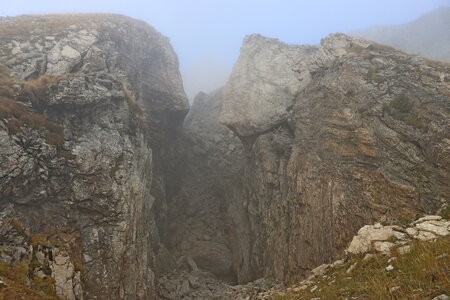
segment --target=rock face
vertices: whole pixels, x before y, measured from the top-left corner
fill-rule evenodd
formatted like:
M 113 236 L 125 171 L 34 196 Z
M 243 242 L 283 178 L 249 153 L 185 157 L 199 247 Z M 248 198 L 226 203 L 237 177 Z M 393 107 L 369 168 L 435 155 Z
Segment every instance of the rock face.
M 239 140 L 230 129 L 219 123 L 219 114 L 223 99 L 223 91 L 219 90 L 209 95 L 201 93 L 195 98 L 191 109 L 184 122 L 184 136 L 183 143 L 184 154 L 182 161 L 180 189 L 170 205 L 168 244 L 172 250 L 182 256 L 190 257 L 200 269 L 211 272 L 223 280 L 232 283 L 236 281 L 232 266 L 232 253 L 228 237 L 229 233 L 227 210 L 233 189 L 238 183 L 236 178 L 245 160 L 242 145 Z
M 373 249 L 387 253 L 399 241 L 409 236 L 423 240 L 449 234 L 448 224 L 430 215 L 404 230 L 379 225 L 361 226 L 383 221 L 389 222 L 435 211 L 448 203 L 450 171 L 449 133 L 450 65 L 406 54 L 389 47 L 341 34 L 330 35 L 318 46 L 295 46 L 254 34 L 246 38 L 238 61 L 226 87 L 211 94 L 199 94 L 185 120 L 188 107 L 178 70 L 177 59 L 166 38 L 144 23 L 116 15 L 67 15 L 63 16 L 27 16 L 0 19 L 0 263 L 27 266 L 25 285 L 33 287 L 46 281 L 52 287 L 45 292 L 67 299 L 248 299 L 261 290 L 263 300 L 275 282 L 260 280 L 246 286 L 234 286 L 264 277 L 286 282 L 304 276 L 310 271 L 318 276 L 327 270 L 329 263 L 343 254 L 350 243 L 350 253 L 360 253 Z
M 2 224 L 16 224 L 23 229 L 22 240 L 2 240 L 1 247 L 14 250 L 6 259 L 12 261 L 28 261 L 36 274 L 54 277 L 57 295 L 65 299 L 100 299 L 153 299 L 155 295 L 155 273 L 160 268 L 156 257 L 165 251 L 161 244 L 159 224 L 164 220 L 166 214 L 167 190 L 172 190 L 171 183 L 175 176 L 168 178 L 174 159 L 176 137 L 181 131 L 182 120 L 188 108 L 179 73 L 177 59 L 167 39 L 143 22 L 116 15 L 57 15 L 51 16 L 27 16 L 3 19 L 0 25 L 0 62 L 2 66 L 0 138 L 0 199 Z M 39 273 L 41 269 L 47 270 L 45 274 Z
M 357 230 L 363 225 L 378 220 L 390 221 L 426 212 L 432 213 L 449 200 L 449 121 L 448 117 L 450 70 L 448 65 L 405 54 L 389 47 L 340 34 L 334 34 L 324 39 L 319 47 L 302 47 L 286 45 L 278 41 L 257 36 L 247 37 L 241 51 L 241 55 L 223 92 L 224 99 L 221 120 L 239 136 L 243 143 L 248 157 L 240 178 L 241 185 L 235 188 L 234 197 L 230 200 L 229 213 L 233 252 L 233 264 L 239 282 L 245 282 L 263 275 L 288 280 L 332 259 L 343 251 Z

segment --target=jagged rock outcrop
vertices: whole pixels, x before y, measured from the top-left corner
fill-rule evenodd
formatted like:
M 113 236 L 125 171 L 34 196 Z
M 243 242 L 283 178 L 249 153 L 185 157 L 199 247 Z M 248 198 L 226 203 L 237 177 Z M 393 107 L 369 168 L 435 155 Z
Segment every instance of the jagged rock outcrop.
M 166 38 L 144 23 L 117 15 L 67 15 L 63 16 L 26 16 L 0 20 L 0 262 L 16 267 L 26 279 L 22 283 L 28 286 L 45 286 L 46 294 L 71 299 L 238 299 L 251 297 L 276 285 L 272 280 L 260 280 L 245 286 L 231 287 L 265 277 L 287 282 L 306 275 L 310 271 L 341 256 L 361 226 L 382 221 L 389 222 L 435 211 L 448 203 L 450 171 L 449 133 L 450 65 L 406 54 L 389 47 L 341 34 L 330 35 L 318 46 L 297 46 L 255 35 L 246 38 L 238 61 L 226 87 L 211 94 L 199 94 L 183 124 L 188 107 L 178 70 L 177 59 Z M 432 238 L 430 230 L 440 235 L 449 234 L 433 220 L 426 220 L 398 234 L 393 228 L 364 227 L 352 248 L 356 251 L 377 245 L 381 252 L 389 248 L 389 238 L 401 239 L 404 233 L 422 239 Z
M 29 263 L 33 277 L 53 277 L 57 295 L 65 299 L 91 299 L 152 299 L 156 297 L 155 274 L 160 268 L 157 257 L 167 255 L 159 239 L 166 214 L 167 191 L 177 190 L 169 185 L 177 179 L 175 175 L 168 178 L 174 163 L 175 143 L 188 107 L 178 70 L 177 58 L 167 39 L 145 23 L 117 15 L 50 15 L 4 18 L 0 24 L 0 59 L 2 74 L 0 110 L 0 191 L 1 227 L 16 224 L 22 240 L 2 238 L 0 248 L 13 250 L 4 260 Z
M 279 41 L 258 36 L 247 37 L 241 50 L 241 55 L 223 92 L 224 101 L 220 119 L 239 136 L 245 147 L 248 158 L 240 178 L 241 184 L 230 201 L 229 212 L 233 251 L 233 264 L 239 282 L 245 282 L 263 276 L 289 280 L 331 260 L 342 252 L 358 229 L 363 225 L 378 220 L 391 220 L 423 213 L 433 213 L 449 200 L 449 118 L 449 65 L 406 54 L 389 47 L 341 34 L 333 34 L 324 39 L 319 47 L 302 47 L 286 45 Z

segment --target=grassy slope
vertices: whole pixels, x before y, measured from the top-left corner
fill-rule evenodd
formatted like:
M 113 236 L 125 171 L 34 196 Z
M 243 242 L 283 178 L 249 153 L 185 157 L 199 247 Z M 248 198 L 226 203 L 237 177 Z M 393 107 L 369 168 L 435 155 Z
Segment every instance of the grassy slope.
M 411 244 L 412 248 L 410 253 L 399 256 L 395 253 L 396 259 L 388 263 L 389 257 L 379 254 L 370 259 L 363 261 L 362 257 L 357 257 L 347 262 L 344 266 L 330 270 L 325 274 L 328 278 L 321 277 L 316 283 L 319 288 L 314 292 L 310 292 L 312 285 L 305 291 L 277 297 L 276 300 L 289 300 L 310 299 L 319 296 L 321 300 L 332 299 L 430 299 L 438 295 L 450 293 L 450 255 L 440 258 L 438 257 L 445 253 L 450 254 L 450 238 L 446 237 L 428 242 L 415 241 Z M 351 272 L 347 273 L 348 268 L 357 262 L 356 266 Z M 391 264 L 395 269 L 387 272 L 386 267 Z

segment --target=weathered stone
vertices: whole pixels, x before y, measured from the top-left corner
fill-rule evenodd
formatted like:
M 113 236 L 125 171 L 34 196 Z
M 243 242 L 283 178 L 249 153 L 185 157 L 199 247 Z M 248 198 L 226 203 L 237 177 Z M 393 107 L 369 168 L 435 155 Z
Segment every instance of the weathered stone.
M 358 235 L 354 237 L 347 250 L 348 253 L 353 254 L 364 253 L 371 250 L 372 243 L 376 241 L 380 241 L 384 243 L 376 243 L 375 250 L 385 252 L 389 248 L 388 245 L 393 244 L 389 247 L 391 247 L 395 244 L 389 243 L 384 242 L 395 236 L 395 234 L 393 230 L 389 228 L 385 228 L 381 226 L 366 225 L 358 231 Z
M 330 265 L 331 268 L 335 268 L 341 266 L 345 263 L 345 260 L 341 259 L 342 260 L 337 260 Z
M 308 280 L 310 280 L 316 277 L 323 275 L 327 269 L 328 269 L 330 265 L 326 264 L 323 264 L 311 270 L 309 277 L 308 275 Z
M 448 135 L 450 124 L 447 116 L 441 112 L 447 108 L 449 84 L 439 78 L 449 72 L 447 65 L 431 62 L 375 43 L 338 34 L 333 34 L 324 39 L 318 47 L 299 47 L 258 36 L 251 36 L 245 39 L 239 59 L 223 92 L 224 100 L 220 119 L 241 138 L 248 159 L 230 196 L 229 216 L 232 221 L 231 244 L 235 250 L 234 265 L 240 281 L 244 282 L 262 274 L 289 281 L 295 270 L 309 270 L 322 264 L 332 262 L 351 242 L 349 252 L 360 253 L 370 250 L 372 242 L 398 239 L 407 240 L 407 236 L 393 228 L 371 228 L 377 236 L 365 238 L 358 236 L 351 241 L 358 229 L 374 220 L 387 221 L 417 214 L 424 211 L 432 213 L 442 206 L 441 199 L 447 199 L 450 174 L 447 161 Z M 395 106 L 402 101 L 407 103 L 410 121 L 403 119 Z
M 395 243 L 393 243 L 385 241 L 377 241 L 373 243 L 373 248 L 377 251 L 381 252 L 388 255 L 390 254 L 392 248 L 395 247 Z
M 450 299 L 450 297 L 446 294 L 442 294 L 437 296 L 433 298 L 431 299 L 433 300 L 446 300 Z
M 346 273 L 351 273 L 353 269 L 357 266 L 358 262 L 356 262 L 350 266 L 347 270 Z
M 406 229 L 406 231 L 409 235 L 414 237 L 415 236 L 419 233 L 418 232 L 415 228 L 413 228 L 410 227 Z
M 413 224 L 416 224 L 421 223 L 427 221 L 438 221 L 442 219 L 442 217 L 440 216 L 431 215 L 427 215 L 427 216 L 420 218 L 413 222 Z
M 415 238 L 424 241 L 425 241 L 437 238 L 438 237 L 434 234 L 430 232 L 426 231 L 419 231 L 418 235 L 413 237 Z
M 418 223 L 414 226 L 420 230 L 428 231 L 442 236 L 446 236 L 450 233 L 449 232 L 446 225 L 448 224 L 442 224 L 445 226 L 439 226 L 427 221 L 419 223 Z
M 27 92 L 18 80 L 16 95 L 34 114 L 41 114 L 46 123 L 30 126 L 22 126 L 19 130 L 24 134 L 15 134 L 8 129 L 8 119 L 0 119 L 0 196 L 2 200 L 1 213 L 10 205 L 9 216 L 17 215 L 22 221 L 28 239 L 30 231 L 39 235 L 43 229 L 48 230 L 63 248 L 74 253 L 55 252 L 55 260 L 52 265 L 57 294 L 66 299 L 152 299 L 156 297 L 156 275 L 171 259 L 155 260 L 165 254 L 160 235 L 164 230 L 168 199 L 165 189 L 177 181 L 176 176 L 169 176 L 174 169 L 176 146 L 188 104 L 183 89 L 176 56 L 167 39 L 143 22 L 117 15 L 64 15 L 11 17 L 6 23 L 0 23 L 0 55 L 6 59 L 12 76 L 22 79 L 35 79 Z M 19 254 L 25 259 L 32 259 L 30 249 L 0 258 L 12 259 Z M 37 28 L 31 32 L 25 29 L 30 24 Z M 36 254 L 37 261 L 42 263 L 42 254 Z M 4 239 L 0 243 L 16 247 Z M 50 243 L 39 241 L 51 248 Z

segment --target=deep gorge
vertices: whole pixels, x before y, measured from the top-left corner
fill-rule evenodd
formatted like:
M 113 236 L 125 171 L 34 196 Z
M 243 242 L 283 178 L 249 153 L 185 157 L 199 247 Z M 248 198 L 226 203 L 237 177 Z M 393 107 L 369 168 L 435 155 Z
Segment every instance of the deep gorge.
M 0 198 L 1 262 L 27 262 L 31 280 L 46 281 L 56 286 L 56 295 L 66 299 L 238 299 L 232 287 L 262 278 L 288 283 L 304 277 L 313 268 L 341 257 L 356 232 L 365 224 L 394 221 L 433 213 L 448 203 L 450 172 L 449 125 L 450 68 L 448 64 L 404 53 L 388 46 L 342 34 L 333 34 L 323 39 L 320 45 L 292 45 L 258 35 L 247 36 L 243 43 L 240 56 L 226 85 L 211 94 L 200 93 L 190 108 L 184 92 L 176 55 L 167 39 L 144 22 L 117 15 L 86 15 L 23 16 L 0 21 Z

